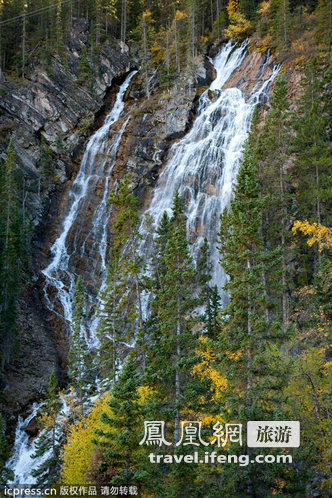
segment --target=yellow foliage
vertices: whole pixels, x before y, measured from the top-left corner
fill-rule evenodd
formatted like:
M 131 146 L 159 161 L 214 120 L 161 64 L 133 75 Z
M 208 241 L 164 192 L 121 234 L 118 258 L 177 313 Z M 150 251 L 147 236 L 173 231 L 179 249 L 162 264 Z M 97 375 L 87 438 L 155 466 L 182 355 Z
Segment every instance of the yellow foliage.
M 43 428 L 47 430 L 51 430 L 54 426 L 58 413 L 52 406 L 47 413 L 43 413 L 39 418 L 39 420 Z
M 258 14 L 261 16 L 267 16 L 270 14 L 271 6 L 270 2 L 268 1 L 262 1 L 259 7 Z
M 231 360 L 236 361 L 241 357 L 243 356 L 243 353 L 241 351 L 235 352 L 233 352 L 225 351 L 226 356 L 231 359 Z
M 299 419 L 301 423 L 301 436 L 302 440 L 301 444 L 305 447 L 310 447 L 308 445 L 314 443 L 316 448 L 315 455 L 315 468 L 324 476 L 321 485 L 322 489 L 329 487 L 330 481 L 330 466 L 332 454 L 332 448 L 331 444 L 332 436 L 332 426 L 330 422 L 331 404 L 331 390 L 332 370 L 329 362 L 326 361 L 325 348 L 313 347 L 302 352 L 299 358 L 295 360 L 294 367 L 294 374 L 291 379 L 286 391 L 292 401 L 294 418 Z
M 152 21 L 152 14 L 150 10 L 145 10 L 147 11 L 144 11 L 142 15 L 143 19 L 144 19 L 148 22 Z
M 292 231 L 294 235 L 299 231 L 306 235 L 310 237 L 307 242 L 308 246 L 311 247 L 316 243 L 318 243 L 318 249 L 320 253 L 324 249 L 332 249 L 332 230 L 319 223 L 309 224 L 308 220 L 302 221 L 296 220 L 293 225 Z
M 137 392 L 139 396 L 138 403 L 140 406 L 144 405 L 144 404 L 148 398 L 150 398 L 154 393 L 155 392 L 151 387 L 142 385 L 137 388 Z
M 227 8 L 230 23 L 228 27 L 224 31 L 224 35 L 229 38 L 241 38 L 248 30 L 250 26 L 250 22 L 246 20 L 243 14 L 241 13 L 238 2 L 235 0 L 229 0 Z
M 83 485 L 88 484 L 86 473 L 94 450 L 94 446 L 92 440 L 95 436 L 94 431 L 98 428 L 109 432 L 109 427 L 100 420 L 101 414 L 105 412 L 111 416 L 111 410 L 107 403 L 109 400 L 109 393 L 98 399 L 87 416 L 71 426 L 66 443 L 64 447 L 63 464 L 61 476 L 61 480 L 64 484 L 71 485 L 79 483 Z
M 212 382 L 210 388 L 212 395 L 212 400 L 215 401 L 219 400 L 223 391 L 227 388 L 227 380 L 213 367 L 213 363 L 215 359 L 215 353 L 210 346 L 206 337 L 200 335 L 199 342 L 199 348 L 195 351 L 201 357 L 201 361 L 194 366 L 191 373 L 198 375 L 200 379 L 208 379 Z
M 179 21 L 184 19 L 188 16 L 187 15 L 184 11 L 177 10 L 176 13 L 175 17 L 176 21 Z

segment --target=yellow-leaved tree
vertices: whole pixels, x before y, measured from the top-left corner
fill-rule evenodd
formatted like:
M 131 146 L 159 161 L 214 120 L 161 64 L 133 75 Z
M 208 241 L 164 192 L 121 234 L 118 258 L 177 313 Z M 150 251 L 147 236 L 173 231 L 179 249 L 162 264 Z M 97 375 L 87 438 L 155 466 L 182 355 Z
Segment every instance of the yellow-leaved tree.
M 99 429 L 108 430 L 108 428 L 101 420 L 101 414 L 105 412 L 111 416 L 111 410 L 107 403 L 109 400 L 109 394 L 106 394 L 97 400 L 88 415 L 79 421 L 70 428 L 67 441 L 64 447 L 63 464 L 61 475 L 61 482 L 67 485 L 73 485 L 78 483 L 84 485 L 90 483 L 87 473 L 96 448 L 92 441 L 95 436 L 94 430 Z
M 293 368 L 293 372 L 287 389 L 287 393 L 294 417 L 299 419 L 301 423 L 301 445 L 306 451 L 310 448 L 311 467 L 319 471 L 322 496 L 328 496 L 332 485 L 332 474 L 330 465 L 332 454 L 332 428 L 330 423 L 332 407 L 331 397 L 332 371 L 332 363 L 329 358 L 331 323 L 332 266 L 329 252 L 332 247 L 332 230 L 320 223 L 311 223 L 307 220 L 303 221 L 298 220 L 294 222 L 292 230 L 294 235 L 300 232 L 308 237 L 307 245 L 312 248 L 317 248 L 322 255 L 321 261 L 312 284 L 299 288 L 294 294 L 296 304 L 293 316 L 293 322 L 297 333 L 293 344 L 291 344 L 289 360 Z M 293 352 L 295 348 L 300 351 L 296 357 Z
M 239 4 L 236 0 L 229 0 L 228 4 L 227 9 L 229 20 L 229 26 L 224 30 L 224 34 L 227 38 L 231 38 L 240 39 L 244 38 L 251 24 L 250 23 L 241 12 Z
M 298 220 L 294 222 L 292 230 L 293 234 L 295 234 L 299 231 L 306 235 L 310 237 L 307 241 L 308 246 L 311 247 L 317 243 L 319 252 L 323 251 L 325 249 L 332 249 L 332 230 L 325 226 L 320 223 L 315 223 L 309 224 L 308 220 L 302 221 Z
M 214 424 L 214 423 L 224 421 L 220 412 L 220 406 L 222 394 L 228 388 L 227 380 L 221 374 L 217 367 L 216 352 L 216 347 L 214 341 L 203 335 L 199 337 L 196 352 L 198 356 L 198 361 L 193 367 L 191 371 L 192 375 L 197 376 L 201 382 L 206 383 L 206 390 L 204 395 L 197 402 L 196 412 L 191 414 L 202 422 L 203 428 Z

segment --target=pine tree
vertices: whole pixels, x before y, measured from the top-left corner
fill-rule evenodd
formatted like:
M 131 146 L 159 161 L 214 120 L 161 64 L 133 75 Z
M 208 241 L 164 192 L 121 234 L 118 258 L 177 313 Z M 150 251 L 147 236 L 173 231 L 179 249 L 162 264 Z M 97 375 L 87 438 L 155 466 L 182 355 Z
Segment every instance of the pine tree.
M 49 486 L 55 483 L 58 479 L 61 466 L 61 460 L 60 456 L 62 437 L 59 419 L 59 413 L 61 405 L 58 395 L 58 383 L 54 370 L 50 376 L 48 388 L 46 395 L 45 403 L 42 408 L 42 412 L 40 420 L 42 430 L 35 444 L 36 451 L 31 458 L 37 458 L 42 457 L 42 461 L 38 467 L 32 471 L 32 476 L 36 478 L 36 482 L 38 486 Z
M 280 246 L 282 252 L 281 269 L 281 280 L 282 286 L 281 303 L 283 328 L 285 332 L 289 324 L 289 295 L 288 260 L 290 252 L 289 241 L 290 228 L 289 224 L 290 212 L 289 198 L 291 174 L 290 161 L 291 134 L 289 124 L 289 103 L 287 97 L 288 84 L 284 76 L 279 76 L 276 81 L 273 93 L 270 100 L 270 110 L 265 123 L 263 133 L 258 139 L 255 154 L 259 161 L 259 169 L 261 177 L 262 191 L 267 200 L 265 204 L 261 230 L 265 237 L 269 248 Z
M 86 47 L 82 47 L 82 53 L 77 67 L 79 74 L 79 83 L 85 83 L 89 84 L 86 86 L 91 86 L 92 82 L 92 72 L 89 60 L 88 60 Z
M 83 284 L 81 276 L 77 278 L 75 289 L 72 322 L 72 332 L 70 338 L 70 348 L 68 358 L 69 363 L 68 372 L 71 384 L 74 388 L 77 398 L 77 406 L 82 417 L 84 415 L 87 407 L 89 386 L 89 367 L 90 365 L 89 352 L 84 335 L 85 331 L 84 327 L 85 321 L 85 300 Z
M 185 398 L 185 359 L 193 342 L 192 328 L 194 321 L 192 314 L 197 301 L 193 296 L 196 272 L 192 264 L 192 260 L 189 254 L 186 236 L 186 220 L 183 210 L 183 203 L 177 193 L 173 202 L 168 239 L 165 246 L 164 253 L 160 255 L 160 287 L 154 289 L 155 297 L 152 306 L 157 312 L 158 320 L 157 329 L 158 351 L 154 350 L 154 354 L 149 355 L 150 369 L 156 367 L 155 377 L 162 368 L 169 379 L 167 388 L 170 407 L 175 417 L 174 439 L 175 443 L 179 440 L 179 414 Z M 165 241 L 159 239 L 157 243 L 162 250 Z M 165 227 L 166 217 L 163 221 Z
M 50 181 L 53 179 L 54 181 L 54 175 L 53 154 L 51 149 L 48 145 L 43 137 L 42 136 L 41 145 L 41 150 L 40 155 L 39 164 L 42 169 L 42 173 L 45 178 L 46 178 L 46 181 Z
M 10 455 L 10 446 L 6 432 L 6 427 L 5 420 L 0 412 L 0 484 L 1 486 L 5 485 L 8 480 L 13 478 L 12 473 L 6 466 L 6 462 Z
M 102 375 L 105 388 L 109 388 L 112 383 L 116 380 L 121 356 L 121 344 L 132 340 L 134 333 L 133 321 L 136 315 L 132 305 L 129 300 L 126 275 L 124 266 L 121 255 L 121 251 L 113 246 L 110 251 L 107 267 L 106 283 L 105 288 L 101 295 L 99 311 L 100 320 L 98 330 L 98 336 L 100 340 L 99 353 L 99 370 Z
M 108 386 L 111 380 L 115 380 L 118 367 L 119 346 L 121 342 L 131 342 L 135 336 L 141 352 L 141 363 L 143 369 L 145 362 L 145 324 L 143 320 L 142 301 L 142 294 L 145 287 L 145 283 L 142 278 L 143 261 L 139 253 L 139 245 L 141 238 L 139 231 L 140 222 L 137 211 L 137 200 L 133 195 L 128 175 L 123 180 L 119 185 L 117 191 L 111 194 L 109 201 L 115 208 L 117 217 L 113 227 L 113 238 L 107 268 L 106 286 L 101 295 L 101 303 L 99 309 L 99 314 L 101 318 L 98 332 L 100 340 L 100 363 L 102 370 L 108 378 Z
M 229 388 L 225 392 L 224 409 L 228 419 L 245 424 L 249 420 L 274 420 L 279 413 L 281 400 L 281 390 L 284 383 L 285 369 L 281 361 L 279 348 L 286 335 L 282 331 L 278 310 L 278 306 L 274 306 L 274 296 L 267 296 L 265 290 L 266 283 L 262 280 L 262 268 L 268 273 L 271 280 L 279 281 L 280 277 L 280 252 L 265 250 L 260 230 L 265 199 L 260 196 L 260 186 L 258 181 L 255 155 L 248 142 L 245 149 L 229 211 L 225 210 L 221 218 L 220 245 L 221 263 L 229 279 L 224 288 L 229 292 L 230 300 L 223 313 L 222 330 L 219 343 L 221 370 L 226 376 Z M 248 496 L 255 496 L 259 489 L 272 489 L 277 469 L 263 466 L 254 469 L 250 464 L 242 475 L 225 474 L 225 485 L 228 492 L 246 492 Z M 271 311 L 268 321 L 264 312 L 268 298 Z M 249 457 L 253 450 L 248 448 Z
M 137 390 L 139 383 L 139 379 L 136 363 L 131 354 L 125 360 L 121 373 L 117 382 L 113 387 L 111 399 L 108 403 L 112 415 L 105 413 L 102 414 L 101 421 L 108 426 L 108 430 L 96 430 L 95 444 L 102 450 L 102 460 L 99 461 L 99 472 L 107 484 L 110 483 L 117 486 L 141 485 L 150 478 L 142 468 L 142 458 L 139 451 L 139 445 L 142 429 L 141 410 L 138 402 L 139 398 Z
M 273 0 L 271 4 L 271 12 L 273 29 L 274 35 L 279 47 L 287 47 L 290 43 L 289 34 L 290 36 L 290 21 L 291 17 L 290 10 L 290 5 L 289 0 Z
M 10 142 L 4 164 L 1 168 L 0 183 L 0 226 L 1 230 L 0 241 L 0 307 L 1 347 L 0 351 L 1 369 L 10 358 L 12 352 L 17 330 L 17 321 L 16 303 L 19 291 L 24 250 L 23 243 L 23 223 L 19 212 L 18 187 L 15 178 L 15 154 L 12 141 Z
M 155 242 L 156 252 L 154 256 L 152 291 L 154 297 L 151 302 L 151 316 L 149 324 L 149 339 L 147 349 L 147 365 L 143 381 L 154 393 L 153 398 L 145 409 L 145 420 L 160 420 L 161 413 L 168 433 L 172 432 L 174 445 L 180 441 L 180 412 L 183 417 L 187 410 L 197 409 L 197 399 L 203 394 L 201 381 L 190 373 L 197 359 L 195 349 L 197 334 L 192 330 L 197 322 L 195 311 L 199 301 L 195 294 L 197 275 L 189 253 L 186 235 L 186 219 L 181 198 L 176 194 L 173 203 L 171 219 L 164 213 L 160 224 Z M 170 470 L 167 479 L 169 486 L 168 491 L 176 496 L 184 486 L 189 494 L 194 488 L 194 477 L 196 469 L 178 465 Z M 175 447 L 173 451 L 182 452 L 182 446 Z M 191 404 L 196 399 L 195 406 Z
M 206 332 L 211 339 L 216 339 L 218 335 L 220 327 L 219 321 L 219 317 L 221 302 L 217 286 L 211 287 L 210 283 L 211 277 L 212 265 L 209 260 L 209 248 L 207 239 L 205 237 L 202 247 L 197 267 L 198 277 L 198 283 L 200 291 L 200 297 L 201 303 L 205 309 L 203 318 Z
M 116 193 L 111 194 L 109 200 L 110 204 L 114 206 L 117 212 L 117 218 L 113 228 L 114 239 L 113 242 L 114 251 L 121 253 L 121 264 L 123 268 L 123 274 L 126 279 L 127 295 L 128 302 L 134 302 L 134 308 L 135 316 L 131 317 L 136 326 L 138 341 L 142 349 L 142 362 L 144 367 L 145 324 L 143 320 L 142 299 L 142 294 L 144 290 L 144 282 L 142 277 L 142 273 L 144 268 L 142 256 L 139 253 L 139 245 L 141 238 L 139 231 L 140 221 L 138 214 L 137 203 L 137 198 L 133 195 L 131 184 L 128 176 L 125 176 L 119 185 Z
M 297 189 L 298 218 L 329 225 L 331 221 L 329 206 L 329 182 L 331 159 L 331 153 L 328 134 L 329 117 L 326 107 L 327 96 L 325 92 L 326 77 L 324 64 L 320 66 L 317 58 L 311 58 L 308 62 L 304 76 L 301 82 L 304 93 L 298 101 L 292 124 L 295 132 L 293 141 L 296 158 L 294 166 Z

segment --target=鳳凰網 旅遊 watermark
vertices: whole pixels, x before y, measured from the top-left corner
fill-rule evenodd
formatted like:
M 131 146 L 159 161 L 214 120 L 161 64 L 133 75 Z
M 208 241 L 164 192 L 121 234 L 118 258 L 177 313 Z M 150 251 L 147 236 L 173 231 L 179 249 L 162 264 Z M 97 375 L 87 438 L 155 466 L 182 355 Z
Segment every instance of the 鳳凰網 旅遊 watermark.
M 144 421 L 144 437 L 138 444 L 152 446 L 170 446 L 174 444 L 176 447 L 183 446 L 191 446 L 195 447 L 216 445 L 218 447 L 225 447 L 232 443 L 238 443 L 241 447 L 243 444 L 243 424 L 239 423 L 222 423 L 218 421 L 213 425 L 212 432 L 208 440 L 204 439 L 202 435 L 202 421 L 182 421 L 180 424 L 180 435 L 177 442 L 173 443 L 166 439 L 165 434 L 165 421 Z M 246 428 L 246 443 L 248 447 L 257 448 L 262 447 L 281 448 L 300 447 L 300 425 L 299 421 L 248 421 Z
M 178 440 L 174 442 L 169 441 L 165 434 L 165 421 L 144 421 L 144 435 L 139 444 L 143 445 L 169 448 L 174 445 L 175 449 L 185 448 L 202 449 L 208 450 L 213 446 L 222 450 L 227 450 L 231 444 L 233 449 L 235 444 L 249 448 L 294 448 L 300 446 L 300 423 L 296 421 L 250 421 L 246 424 L 236 423 L 223 423 L 219 421 L 214 423 L 210 435 L 205 428 L 203 437 L 203 427 L 201 421 L 184 421 L 180 423 Z M 149 453 L 148 458 L 151 463 L 177 464 L 181 463 L 192 464 L 236 464 L 240 466 L 246 466 L 250 464 L 281 463 L 285 464 L 292 463 L 292 455 L 283 453 L 277 454 L 260 454 L 256 455 L 244 454 L 228 454 L 215 451 L 209 451 L 181 454 L 176 451 L 172 454 Z M 244 434 L 244 424 L 246 431 L 246 438 Z

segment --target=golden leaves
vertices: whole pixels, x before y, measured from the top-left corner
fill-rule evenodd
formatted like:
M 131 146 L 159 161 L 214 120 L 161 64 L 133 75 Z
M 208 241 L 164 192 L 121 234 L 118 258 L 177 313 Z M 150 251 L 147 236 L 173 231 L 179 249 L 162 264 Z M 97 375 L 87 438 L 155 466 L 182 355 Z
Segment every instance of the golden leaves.
M 212 400 L 215 401 L 219 400 L 223 391 L 228 388 L 227 380 L 214 368 L 213 363 L 215 360 L 215 353 L 209 343 L 207 338 L 203 336 L 200 336 L 199 341 L 199 347 L 195 352 L 201 357 L 201 361 L 194 366 L 191 373 L 198 375 L 200 379 L 209 379 L 211 382 L 210 390 L 212 394 Z
M 310 247 L 317 243 L 318 245 L 318 251 L 321 252 L 325 249 L 332 249 L 332 230 L 319 223 L 314 223 L 310 224 L 308 220 L 302 221 L 298 220 L 293 223 L 292 231 L 294 235 L 299 231 L 306 235 L 310 237 L 307 241 L 307 245 Z
M 66 484 L 74 484 L 81 483 L 82 485 L 89 484 L 86 473 L 94 451 L 94 446 L 91 439 L 95 436 L 95 429 L 109 430 L 108 426 L 100 420 L 101 414 L 105 412 L 111 416 L 111 410 L 107 403 L 109 400 L 109 394 L 105 394 L 96 401 L 93 407 L 87 416 L 71 426 L 69 432 L 66 444 L 64 445 L 63 464 L 61 476 L 61 481 Z
M 246 33 L 250 26 L 250 22 L 246 20 L 244 16 L 240 11 L 238 2 L 235 0 L 230 0 L 227 7 L 228 15 L 229 15 L 230 25 L 224 31 L 225 36 L 229 38 L 239 38 Z

